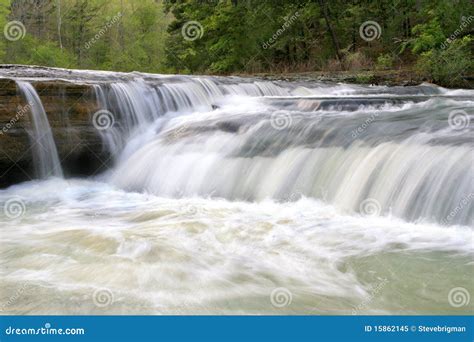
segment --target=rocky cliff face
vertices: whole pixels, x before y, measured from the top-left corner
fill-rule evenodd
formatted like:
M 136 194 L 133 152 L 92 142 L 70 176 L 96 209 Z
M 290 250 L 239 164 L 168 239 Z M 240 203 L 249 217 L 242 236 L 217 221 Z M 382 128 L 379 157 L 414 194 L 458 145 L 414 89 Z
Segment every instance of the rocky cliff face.
M 88 175 L 93 175 L 102 171 L 111 164 L 111 154 L 104 144 L 99 131 L 93 124 L 92 117 L 100 109 L 95 93 L 94 86 L 106 87 L 110 84 L 133 81 L 136 77 L 150 82 L 157 86 L 163 83 L 181 82 L 186 76 L 165 76 L 150 74 L 78 70 L 18 65 L 0 65 L 0 189 L 18 182 L 36 179 L 33 161 L 33 147 L 36 141 L 32 137 L 33 128 L 30 104 L 23 98 L 15 80 L 30 82 L 38 94 L 47 116 L 58 152 L 61 165 L 66 177 Z M 116 125 L 122 126 L 118 115 Z
M 66 175 L 72 176 L 85 174 L 89 175 L 94 174 L 104 169 L 110 162 L 110 157 L 104 148 L 99 133 L 92 124 L 91 119 L 93 113 L 98 110 L 97 103 L 92 86 L 87 84 L 80 84 L 66 81 L 46 79 L 42 80 L 35 79 L 31 81 L 37 91 L 48 117 L 56 144 L 61 162 Z M 13 78 L 0 78 L 0 187 L 4 187 L 20 181 L 35 179 L 33 164 L 32 146 L 35 142 L 31 135 L 32 127 L 30 106 L 21 95 Z

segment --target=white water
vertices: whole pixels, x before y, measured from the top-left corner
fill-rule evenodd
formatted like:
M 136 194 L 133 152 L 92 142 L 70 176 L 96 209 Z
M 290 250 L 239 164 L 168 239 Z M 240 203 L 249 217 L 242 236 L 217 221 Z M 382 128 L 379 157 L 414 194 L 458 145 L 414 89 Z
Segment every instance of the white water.
M 195 197 L 172 199 L 122 191 L 104 183 L 79 180 L 53 180 L 26 184 L 14 187 L 1 194 L 1 201 L 17 196 L 24 199 L 26 210 L 22 219 L 3 221 L 0 247 L 2 287 L 2 303 L 14 302 L 3 308 L 6 313 L 96 313 L 144 313 L 195 314 L 202 313 L 343 314 L 361 314 L 465 313 L 473 309 L 471 305 L 454 310 L 448 303 L 448 293 L 452 287 L 463 287 L 472 290 L 472 230 L 467 227 L 444 228 L 436 225 L 407 223 L 393 218 L 347 216 L 333 206 L 305 198 L 291 203 L 262 202 L 257 204 Z M 292 304 L 279 308 L 272 305 L 271 292 L 280 287 L 288 289 L 292 296 Z M 113 298 L 105 307 L 95 306 L 94 295 L 99 288 Z
M 185 78 L 162 83 L 137 78 L 129 82 L 121 80 L 94 86 L 99 104 L 114 115 L 116 125 L 101 133 L 115 158 L 116 166 L 96 179 L 49 180 L 29 182 L 0 191 L 0 204 L 16 198 L 23 205 L 17 218 L 0 213 L 2 231 L 0 249 L 3 312 L 14 313 L 97 313 L 244 314 L 248 313 L 295 314 L 452 314 L 472 312 L 472 302 L 457 308 L 449 304 L 449 290 L 460 287 L 473 294 L 473 185 L 472 122 L 459 130 L 451 128 L 448 116 L 455 109 L 473 116 L 472 92 L 464 90 L 449 91 L 428 85 L 410 88 L 370 87 L 339 85 L 254 82 L 239 84 L 242 80 L 202 78 Z M 286 306 L 272 303 L 272 292 L 284 287 Z M 97 304 L 97 292 L 105 294 L 106 305 Z
M 17 81 L 17 85 L 20 92 L 26 101 L 31 115 L 32 126 L 33 130 L 30 135 L 31 141 L 31 148 L 33 152 L 34 165 L 38 176 L 43 179 L 50 177 L 63 177 L 62 168 L 59 159 L 58 154 L 48 119 L 41 101 L 35 89 L 29 82 Z
M 340 101 L 324 107 L 320 101 L 287 97 L 282 101 L 254 97 L 258 89 L 263 94 L 286 94 L 289 90 L 267 87 L 253 88 L 234 84 L 232 90 L 240 95 L 224 96 L 224 92 L 198 92 L 194 83 L 192 88 L 183 87 L 171 97 L 181 99 L 178 112 L 166 110 L 158 119 L 144 114 L 147 107 L 153 113 L 150 103 L 143 101 L 138 106 L 129 101 L 119 104 L 115 111 L 138 119 L 127 123 L 126 128 L 138 126 L 139 134 L 132 135 L 125 150 L 115 147 L 114 151 L 121 150 L 120 160 L 111 177 L 113 183 L 125 189 L 150 192 L 165 197 L 209 196 L 234 200 L 260 201 L 265 199 L 288 200 L 305 196 L 323 200 L 349 212 L 358 212 L 367 199 L 376 203 L 378 214 L 390 214 L 411 221 L 419 220 L 449 224 L 471 225 L 474 206 L 474 186 L 472 180 L 472 130 L 469 126 L 458 131 L 449 127 L 448 114 L 460 106 L 472 112 L 474 102 L 445 99 L 427 99 L 421 102 L 404 101 L 399 104 L 357 105 Z M 467 199 L 464 210 L 450 216 L 451 211 Z M 134 98 L 134 85 L 129 94 L 120 98 Z M 200 95 L 191 100 L 187 92 Z M 193 105 L 193 110 L 189 112 L 189 105 L 183 98 Z M 212 111 L 211 100 L 217 108 Z

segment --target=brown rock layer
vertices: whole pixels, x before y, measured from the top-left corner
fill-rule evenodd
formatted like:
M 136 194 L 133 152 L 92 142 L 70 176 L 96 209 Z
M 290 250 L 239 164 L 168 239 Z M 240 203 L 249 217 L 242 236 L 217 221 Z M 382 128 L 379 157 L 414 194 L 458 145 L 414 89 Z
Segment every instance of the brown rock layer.
M 110 162 L 110 156 L 104 148 L 99 133 L 92 124 L 91 119 L 94 112 L 98 110 L 93 88 L 89 85 L 55 80 L 46 80 L 33 82 L 47 114 L 64 171 L 67 176 L 92 175 L 102 171 Z M 36 178 L 33 165 L 32 145 L 34 141 L 31 137 L 32 128 L 30 108 L 22 97 L 14 80 L 5 78 L 0 80 L 0 188 L 19 182 Z

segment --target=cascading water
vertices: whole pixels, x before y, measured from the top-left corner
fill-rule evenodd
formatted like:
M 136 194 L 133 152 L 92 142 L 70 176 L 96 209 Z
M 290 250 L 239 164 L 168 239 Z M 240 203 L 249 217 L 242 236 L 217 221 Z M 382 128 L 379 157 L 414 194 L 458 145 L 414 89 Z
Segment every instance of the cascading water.
M 369 200 L 377 214 L 392 214 L 410 221 L 425 220 L 441 223 L 471 225 L 474 201 L 468 201 L 466 210 L 446 221 L 450 211 L 474 194 L 470 171 L 472 164 L 470 126 L 457 131 L 449 126 L 448 114 L 461 105 L 470 108 L 471 102 L 439 99 L 417 98 L 398 98 L 375 100 L 352 98 L 352 103 L 345 99 L 284 98 L 258 97 L 264 95 L 288 96 L 293 89 L 284 89 L 269 83 L 218 85 L 206 79 L 184 83 L 165 85 L 155 90 L 142 83 L 112 84 L 109 94 L 112 111 L 120 115 L 128 133 L 115 133 L 116 137 L 131 136 L 130 131 L 141 132 L 129 146 L 134 146 L 133 153 L 128 152 L 114 172 L 111 181 L 125 189 L 150 192 L 159 196 L 176 197 L 190 196 L 219 197 L 231 200 L 260 201 L 264 199 L 293 200 L 303 196 L 322 200 L 348 211 L 359 212 Z M 152 123 L 158 121 L 161 126 L 149 128 Z M 213 87 L 205 87 L 203 81 L 209 82 Z M 194 115 L 176 115 L 190 112 Z M 118 145 L 125 146 L 127 142 L 123 141 Z M 167 113 L 170 118 L 162 118 Z
M 42 103 L 34 87 L 29 82 L 17 81 L 17 85 L 20 92 L 25 99 L 29 108 L 33 130 L 31 133 L 31 146 L 33 153 L 34 165 L 38 176 L 43 179 L 50 177 L 63 177 L 63 173 L 56 146 L 53 137 L 50 125 Z
M 180 116 L 193 113 L 195 111 L 207 112 L 212 111 L 216 101 L 228 94 L 239 94 L 244 96 L 289 95 L 289 90 L 269 82 L 227 84 L 207 78 L 188 78 L 158 85 L 148 83 L 139 78 L 129 82 L 117 82 L 105 85 L 94 85 L 94 91 L 100 108 L 109 112 L 119 124 L 100 132 L 111 153 L 117 158 L 121 155 L 126 156 L 139 145 L 151 138 L 147 132 L 152 124 L 155 131 L 163 121 L 162 117 L 166 114 L 170 116 Z M 137 135 L 140 139 L 134 139 Z
M 93 84 L 99 108 L 113 115 L 112 126 L 99 132 L 116 160 L 112 168 L 98 177 L 87 179 L 52 180 L 20 184 L 0 191 L 0 202 L 22 198 L 24 214 L 18 218 L 3 217 L 0 258 L 7 267 L 1 267 L 3 302 L 7 302 L 19 285 L 27 283 L 35 292 L 34 299 L 21 297 L 16 304 L 2 308 L 11 313 L 158 313 L 238 313 L 337 314 L 364 313 L 432 314 L 453 313 L 448 294 L 453 287 L 473 292 L 472 231 L 474 205 L 473 164 L 474 93 L 469 90 L 448 90 L 430 85 L 411 87 L 372 87 L 310 82 L 274 82 L 228 78 L 167 76 L 82 72 L 80 80 Z M 289 305 L 274 306 L 274 291 L 282 291 Z M 95 304 L 97 292 L 111 299 L 107 306 Z M 458 309 L 461 314 L 472 311 L 472 302 Z

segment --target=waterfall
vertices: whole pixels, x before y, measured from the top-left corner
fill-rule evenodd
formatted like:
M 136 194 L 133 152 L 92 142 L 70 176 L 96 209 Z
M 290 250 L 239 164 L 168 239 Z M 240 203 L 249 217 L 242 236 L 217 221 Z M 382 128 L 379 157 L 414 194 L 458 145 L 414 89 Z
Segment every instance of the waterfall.
M 56 146 L 53 137 L 51 128 L 45 110 L 38 94 L 33 86 L 28 82 L 20 81 L 16 81 L 19 90 L 26 101 L 31 114 L 32 130 L 30 134 L 31 142 L 31 148 L 33 152 L 34 167 L 38 176 L 43 179 L 50 177 L 63 177 L 63 173 Z
M 184 79 L 167 83 L 155 84 L 147 82 L 140 78 L 126 82 L 115 82 L 108 84 L 94 84 L 94 90 L 99 108 L 107 110 L 119 124 L 101 132 L 104 142 L 108 147 L 116 159 L 133 137 L 144 133 L 146 129 L 165 114 L 183 115 L 198 111 L 212 111 L 216 101 L 229 94 L 251 96 L 289 95 L 289 91 L 270 82 L 241 83 L 233 84 L 222 83 L 217 79 L 197 77 Z
M 429 84 L 405 87 L 368 86 L 301 81 L 291 82 L 232 77 L 160 75 L 51 69 L 17 70 L 13 67 L 8 79 L 2 96 L 7 96 L 1 112 L 5 126 L 1 128 L 0 151 L 6 151 L 0 170 L 15 173 L 31 164 L 30 149 L 41 180 L 30 181 L 14 177 L 0 193 L 0 224 L 2 228 L 1 281 L 5 303 L 15 297 L 15 304 L 2 306 L 6 314 L 108 314 L 350 314 L 355 309 L 362 314 L 400 314 L 410 307 L 410 314 L 453 313 L 449 289 L 462 289 L 472 293 L 474 190 L 474 91 L 465 89 L 448 90 Z M 279 289 L 288 289 L 294 301 L 285 308 L 272 305 L 273 292 Z M 12 119 L 19 98 L 8 99 L 17 92 L 24 97 L 24 108 Z M 111 305 L 96 304 L 96 293 L 106 293 Z M 473 312 L 472 302 L 456 308 L 461 315 Z M 19 296 L 17 291 L 27 284 L 32 289 L 27 296 Z M 64 180 L 57 152 L 69 178 Z M 15 162 L 9 158 L 17 151 L 23 152 Z M 29 110 L 32 119 L 23 118 Z
M 392 215 L 411 221 L 428 221 L 448 225 L 471 225 L 474 208 L 472 137 L 472 94 L 468 91 L 449 91 L 430 85 L 409 88 L 365 87 L 359 86 L 253 81 L 236 78 L 188 77 L 146 79 L 141 77 L 93 84 L 98 106 L 113 116 L 113 126 L 99 132 L 115 160 L 115 165 L 109 177 L 110 182 L 124 189 L 177 198 L 190 196 L 215 197 L 243 201 L 294 201 L 304 197 L 321 200 L 351 214 Z M 41 177 L 62 175 L 57 152 L 45 112 L 37 93 L 29 83 L 18 81 L 18 87 L 31 106 L 34 131 L 32 135 L 37 168 Z M 453 127 L 452 112 L 461 112 L 468 124 L 460 129 Z
M 208 108 L 199 108 L 195 101 L 183 101 L 190 97 L 183 96 L 173 110 L 190 106 L 195 109 L 192 115 L 169 115 L 158 131 L 154 129 L 146 137 L 134 142 L 135 149 L 124 157 L 114 171 L 110 181 L 128 190 L 151 192 L 160 196 L 175 197 L 196 196 L 225 198 L 229 200 L 260 201 L 267 199 L 291 201 L 304 197 L 315 198 L 332 204 L 346 212 L 396 216 L 411 221 L 425 220 L 450 225 L 456 224 L 471 225 L 474 206 L 474 188 L 472 180 L 472 125 L 459 130 L 450 128 L 449 113 L 462 106 L 472 112 L 472 101 L 459 101 L 432 97 L 438 90 L 434 87 L 421 86 L 417 95 L 410 94 L 400 88 L 397 93 L 387 97 L 385 88 L 375 92 L 351 90 L 352 100 L 345 96 L 338 98 L 301 98 L 292 94 L 303 92 L 301 88 L 278 91 L 279 87 L 273 84 L 264 87 L 260 84 L 217 84 L 223 95 L 211 96 L 207 93 L 198 95 L 193 82 L 191 87 L 181 84 L 179 90 L 187 89 L 199 99 L 203 97 L 211 102 L 199 101 Z M 167 100 L 180 99 L 175 88 Z M 305 89 L 306 93 L 319 94 L 319 90 Z

